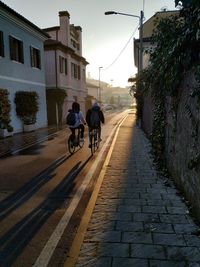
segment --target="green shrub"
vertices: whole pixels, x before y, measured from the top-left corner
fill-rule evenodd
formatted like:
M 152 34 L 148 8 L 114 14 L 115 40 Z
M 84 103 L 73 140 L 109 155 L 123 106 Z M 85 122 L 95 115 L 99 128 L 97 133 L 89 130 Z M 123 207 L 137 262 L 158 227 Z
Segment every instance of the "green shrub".
M 17 93 L 16 91 L 15 97 L 16 111 L 17 115 L 23 122 L 23 123 L 28 125 L 30 124 L 34 124 L 36 121 L 36 114 L 39 108 L 38 107 L 38 94 L 34 91 L 18 91 Z
M 13 127 L 10 124 L 11 121 L 10 116 L 11 107 L 9 98 L 9 94 L 8 90 L 4 89 L 0 89 L 0 129 L 6 129 L 11 132 L 13 131 Z

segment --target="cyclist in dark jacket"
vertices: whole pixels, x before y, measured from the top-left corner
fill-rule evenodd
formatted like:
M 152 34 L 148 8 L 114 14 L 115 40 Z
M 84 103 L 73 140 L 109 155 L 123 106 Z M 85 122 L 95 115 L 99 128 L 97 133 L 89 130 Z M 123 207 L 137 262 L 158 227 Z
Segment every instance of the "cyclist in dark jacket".
M 104 123 L 105 121 L 104 115 L 98 104 L 98 103 L 95 102 L 92 107 L 92 108 L 87 111 L 86 117 L 86 121 L 89 128 L 89 148 L 91 143 L 90 140 L 90 132 L 93 130 L 91 129 L 98 128 L 99 130 L 99 139 L 101 142 L 101 123 Z M 91 119 L 93 115 L 91 114 L 94 112 L 98 114 L 97 118 L 99 119 L 97 121 L 94 126 L 94 122 Z

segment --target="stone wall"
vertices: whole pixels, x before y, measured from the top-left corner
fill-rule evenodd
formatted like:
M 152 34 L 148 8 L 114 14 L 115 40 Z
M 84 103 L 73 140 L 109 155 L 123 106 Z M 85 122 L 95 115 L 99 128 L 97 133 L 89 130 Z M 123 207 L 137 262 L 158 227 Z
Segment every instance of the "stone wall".
M 142 119 L 142 127 L 145 132 L 148 135 L 146 136 L 150 136 L 152 132 L 153 122 L 153 110 L 154 108 L 151 97 L 148 95 L 149 96 L 145 96 L 143 102 Z
M 194 208 L 199 219 L 200 219 L 200 122 L 200 103 L 197 96 L 192 96 L 195 88 L 197 84 L 192 73 L 187 73 L 187 74 L 179 90 L 179 95 L 176 103 L 174 98 L 168 98 L 166 104 L 167 113 L 166 140 L 166 156 L 168 168 L 177 183 L 184 191 Z
M 166 149 L 165 151 L 168 169 L 174 179 L 178 185 L 184 192 L 187 198 L 192 205 L 199 220 L 200 220 L 200 96 L 193 96 L 194 88 L 198 86 L 192 73 L 188 72 L 179 89 L 178 96 L 177 98 L 168 97 L 166 101 L 166 134 L 165 145 Z M 145 99 L 144 103 L 143 114 L 142 127 L 149 137 L 151 133 L 152 127 L 152 118 L 153 120 L 152 112 L 153 106 L 150 100 Z

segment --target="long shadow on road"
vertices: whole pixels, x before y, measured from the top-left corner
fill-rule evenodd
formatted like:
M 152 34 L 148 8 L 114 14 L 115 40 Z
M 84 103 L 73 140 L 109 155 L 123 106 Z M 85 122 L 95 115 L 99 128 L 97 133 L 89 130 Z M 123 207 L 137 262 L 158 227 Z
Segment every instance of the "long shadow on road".
M 0 252 L 1 250 L 0 259 L 0 266 L 6 267 L 11 265 L 36 233 L 53 213 L 57 209 L 61 207 L 67 196 L 70 189 L 71 189 L 75 186 L 74 180 L 79 172 L 82 170 L 89 161 L 91 157 L 91 155 L 82 165 L 80 160 L 70 171 L 63 179 L 61 183 L 51 192 L 50 192 L 45 200 L 36 208 L 10 229 L 5 235 L 0 238 Z M 53 177 L 48 177 L 49 180 Z M 25 199 L 22 200 L 25 201 Z
M 70 157 L 68 156 L 62 156 L 51 164 L 51 165 L 36 176 L 34 177 L 28 182 L 18 190 L 0 202 L 0 221 L 1 221 L 14 210 L 24 203 L 25 202 L 46 183 L 53 178 L 50 174 L 50 173 Z

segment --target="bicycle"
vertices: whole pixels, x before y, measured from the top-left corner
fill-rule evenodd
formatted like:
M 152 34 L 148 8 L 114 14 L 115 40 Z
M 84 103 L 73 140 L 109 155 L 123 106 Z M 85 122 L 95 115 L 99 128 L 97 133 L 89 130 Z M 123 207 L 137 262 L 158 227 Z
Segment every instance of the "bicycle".
M 90 145 L 91 153 L 94 154 L 95 152 L 99 147 L 100 141 L 99 132 L 99 128 L 94 128 L 89 132 L 90 136 Z
M 81 129 L 79 128 L 77 129 L 75 129 L 75 135 L 74 137 L 71 133 L 68 139 L 68 149 L 71 155 L 72 154 L 75 152 L 76 147 L 82 148 L 84 144 L 84 139 L 81 140 L 80 136 L 81 132 Z M 77 131 L 78 129 L 78 133 Z

